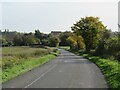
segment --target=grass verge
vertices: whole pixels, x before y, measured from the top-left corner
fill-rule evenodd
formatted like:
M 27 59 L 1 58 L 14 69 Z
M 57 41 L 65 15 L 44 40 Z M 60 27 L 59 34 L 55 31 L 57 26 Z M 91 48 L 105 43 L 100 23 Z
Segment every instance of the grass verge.
M 33 57 L 35 58 L 29 58 L 29 60 L 25 60 L 25 61 L 17 65 L 12 66 L 14 67 L 8 68 L 2 71 L 2 81 L 1 82 L 3 83 L 21 74 L 23 74 L 23 73 L 28 71 L 32 69 L 41 65 L 42 65 L 47 62 L 51 59 L 55 58 L 59 53 L 58 51 L 54 54 L 50 54 L 40 57 L 35 57 L 37 58 Z
M 119 89 L 120 87 L 120 76 L 119 71 L 120 73 L 120 69 L 119 66 L 120 68 L 120 63 L 116 60 L 105 59 L 98 56 L 93 56 L 89 54 L 86 53 L 74 52 L 76 54 L 84 57 L 85 58 L 86 58 L 94 63 L 100 68 L 106 79 L 108 85 L 110 89 L 114 89 L 112 88 Z

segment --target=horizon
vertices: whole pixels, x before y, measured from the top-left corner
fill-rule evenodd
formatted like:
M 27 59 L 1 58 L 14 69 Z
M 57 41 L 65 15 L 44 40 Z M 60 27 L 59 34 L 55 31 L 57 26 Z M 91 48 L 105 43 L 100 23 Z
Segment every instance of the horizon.
M 71 31 L 71 29 L 70 27 L 77 21 L 86 16 L 93 16 L 98 17 L 100 18 L 100 22 L 101 20 L 106 27 L 107 25 L 107 29 L 111 29 L 114 33 L 114 31 L 118 31 L 117 20 L 118 20 L 117 13 L 117 3 L 115 2 L 90 2 L 92 3 L 86 2 L 87 3 L 83 2 L 38 2 L 40 3 L 32 2 L 34 3 L 26 2 L 3 2 L 1 8 L 2 6 L 2 11 L 1 9 L 2 15 L 2 30 L 7 29 L 11 30 L 9 31 L 25 32 L 25 33 L 29 32 L 33 32 L 37 29 L 38 29 L 42 32 L 46 33 L 50 33 L 50 32 L 55 30 L 56 31 Z M 115 16 L 117 17 L 112 17 Z

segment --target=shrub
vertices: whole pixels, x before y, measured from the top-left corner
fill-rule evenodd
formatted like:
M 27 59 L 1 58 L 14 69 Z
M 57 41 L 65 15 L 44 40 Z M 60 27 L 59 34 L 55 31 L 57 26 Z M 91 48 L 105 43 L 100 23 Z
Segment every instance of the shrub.
M 49 46 L 54 47 L 58 47 L 59 46 L 59 42 L 60 42 L 59 38 L 51 36 L 50 38 L 49 36 L 48 43 L 49 41 Z
M 96 47 L 96 51 L 95 54 L 105 58 L 113 57 L 111 58 L 115 59 L 120 60 L 120 52 L 119 54 L 120 50 L 120 46 L 119 37 L 118 39 L 117 35 L 112 35 L 114 36 L 110 35 L 113 33 L 108 30 L 106 30 L 103 34 L 101 40 L 100 39 L 97 49 Z
M 53 49 L 53 52 L 57 52 L 57 49 Z

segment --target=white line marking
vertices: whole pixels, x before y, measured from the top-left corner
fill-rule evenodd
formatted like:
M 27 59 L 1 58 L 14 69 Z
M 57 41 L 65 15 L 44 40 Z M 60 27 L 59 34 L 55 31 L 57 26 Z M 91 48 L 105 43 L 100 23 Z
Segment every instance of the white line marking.
M 30 86 L 34 83 L 40 79 L 46 74 L 54 68 L 55 68 L 56 65 L 55 65 L 49 69 L 47 69 L 49 70 L 44 73 L 39 77 L 32 82 L 26 86 L 25 86 L 23 90 L 26 88 Z

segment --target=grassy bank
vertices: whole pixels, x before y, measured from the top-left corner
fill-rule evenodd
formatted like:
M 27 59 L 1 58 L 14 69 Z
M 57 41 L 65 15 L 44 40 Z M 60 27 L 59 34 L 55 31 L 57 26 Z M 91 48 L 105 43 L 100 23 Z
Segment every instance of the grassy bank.
M 105 59 L 98 56 L 93 56 L 89 54 L 80 52 L 73 52 L 76 53 L 78 55 L 82 56 L 88 59 L 96 64 L 101 70 L 104 75 L 109 86 L 109 88 L 120 88 L 120 73 L 119 75 L 120 70 L 120 68 L 119 70 L 120 65 L 117 60 L 115 60 Z
M 3 83 L 13 78 L 14 77 L 19 75 L 27 71 L 31 70 L 31 69 L 41 65 L 47 62 L 51 59 L 55 58 L 59 53 L 57 50 L 51 49 L 38 48 L 22 47 L 11 47 L 13 48 L 8 47 L 7 48 L 3 48 L 3 52 L 2 54 L 3 58 L 2 63 L 2 80 L 1 82 Z

